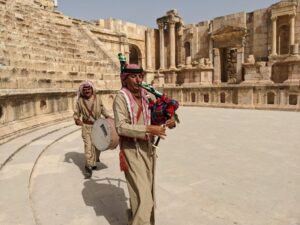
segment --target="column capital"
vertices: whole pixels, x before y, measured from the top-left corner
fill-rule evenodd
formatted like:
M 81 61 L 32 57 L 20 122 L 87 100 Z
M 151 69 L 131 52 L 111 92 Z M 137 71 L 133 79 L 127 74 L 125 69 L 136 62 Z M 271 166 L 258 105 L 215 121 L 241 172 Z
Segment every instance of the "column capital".
M 277 21 L 278 16 L 277 18 L 277 16 L 272 16 L 271 19 L 273 21 Z
M 164 29 L 165 25 L 165 23 L 163 22 L 157 22 L 159 29 Z
M 169 21 L 168 23 L 170 27 L 175 27 L 176 21 Z

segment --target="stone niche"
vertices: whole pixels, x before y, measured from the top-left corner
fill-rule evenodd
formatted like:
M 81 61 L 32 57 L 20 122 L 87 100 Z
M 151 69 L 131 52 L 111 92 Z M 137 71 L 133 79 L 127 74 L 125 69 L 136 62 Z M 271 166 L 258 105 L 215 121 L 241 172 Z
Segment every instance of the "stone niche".
M 214 51 L 218 53 L 214 55 L 214 59 L 215 83 L 227 83 L 234 84 L 242 82 L 242 66 L 244 54 L 244 41 L 246 33 L 247 33 L 246 28 L 243 27 L 225 26 L 217 30 L 212 33 L 211 37 L 214 43 Z

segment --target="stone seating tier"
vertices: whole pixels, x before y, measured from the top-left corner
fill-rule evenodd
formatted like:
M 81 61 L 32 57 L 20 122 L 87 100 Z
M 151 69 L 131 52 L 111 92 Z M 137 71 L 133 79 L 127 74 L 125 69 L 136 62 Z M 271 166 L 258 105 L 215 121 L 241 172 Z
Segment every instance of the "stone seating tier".
M 0 8 L 0 28 L 0 39 L 5 43 L 4 47 L 5 63 L 0 70 L 1 88 L 33 88 L 42 86 L 51 88 L 59 86 L 68 88 L 74 84 L 74 81 L 79 82 L 86 79 L 91 79 L 96 81 L 104 79 L 114 79 L 119 82 L 118 76 L 119 71 L 113 61 L 108 57 L 107 53 L 99 51 L 94 45 L 80 30 L 78 24 L 74 23 L 67 17 L 62 15 L 57 12 L 42 10 L 38 7 L 33 5 L 26 5 L 18 3 L 9 8 L 0 3 L 4 7 Z

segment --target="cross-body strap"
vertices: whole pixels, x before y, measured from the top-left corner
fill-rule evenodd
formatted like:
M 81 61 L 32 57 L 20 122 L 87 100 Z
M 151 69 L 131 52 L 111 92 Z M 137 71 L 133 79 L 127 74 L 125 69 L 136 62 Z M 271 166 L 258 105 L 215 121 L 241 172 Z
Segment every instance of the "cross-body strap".
M 91 108 L 90 110 L 86 103 L 84 99 L 82 99 L 83 101 L 83 103 L 89 114 L 94 120 L 95 118 L 93 114 L 94 106 L 94 105 L 96 98 L 95 94 L 94 96 L 93 94 L 93 101 L 91 107 Z

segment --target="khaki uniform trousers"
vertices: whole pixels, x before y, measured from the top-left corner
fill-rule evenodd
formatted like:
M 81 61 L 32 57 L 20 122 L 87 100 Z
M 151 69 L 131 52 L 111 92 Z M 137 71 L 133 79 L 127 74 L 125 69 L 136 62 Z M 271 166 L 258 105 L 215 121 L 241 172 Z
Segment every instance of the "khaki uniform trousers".
M 84 144 L 85 161 L 85 165 L 88 166 L 92 166 L 90 167 L 96 166 L 96 163 L 100 156 L 100 151 L 97 149 L 95 147 L 92 143 L 91 132 L 92 134 L 92 125 L 84 124 L 82 127 L 82 137 Z
M 126 149 L 126 143 L 124 147 L 124 152 L 129 169 L 125 172 L 125 176 L 127 183 L 130 199 L 131 212 L 129 216 L 129 225 L 155 225 L 154 216 L 154 180 L 155 160 L 156 154 L 148 151 L 148 146 L 146 141 L 143 147 L 138 150 L 134 149 Z

